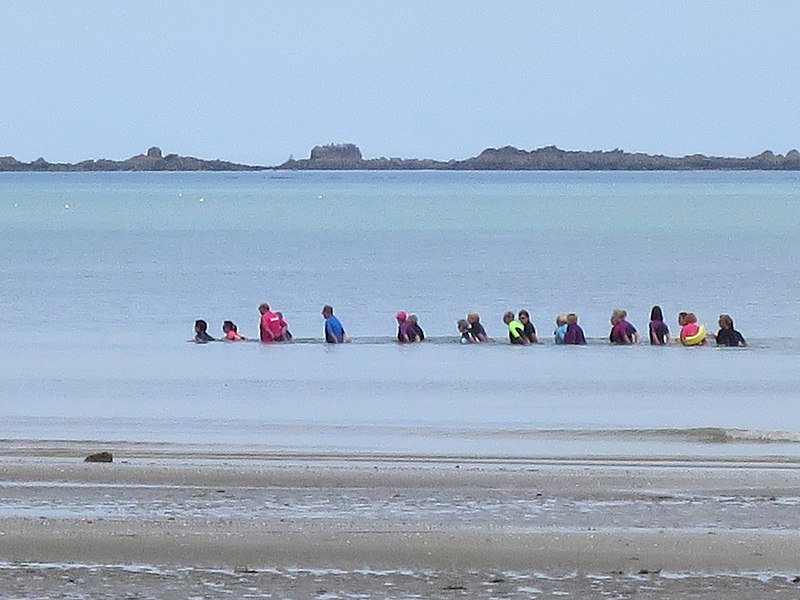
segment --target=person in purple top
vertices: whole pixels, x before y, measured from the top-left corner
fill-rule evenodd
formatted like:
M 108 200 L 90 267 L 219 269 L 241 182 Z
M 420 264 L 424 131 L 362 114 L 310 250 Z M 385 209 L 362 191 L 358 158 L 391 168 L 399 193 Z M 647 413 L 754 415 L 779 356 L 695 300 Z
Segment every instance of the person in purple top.
M 635 327 L 626 320 L 627 312 L 622 309 L 615 309 L 612 313 L 610 320 L 612 327 L 609 337 L 609 343 L 621 345 L 635 344 L 639 343 L 639 334 Z
M 567 322 L 567 326 L 563 343 L 566 345 L 584 345 L 587 343 L 582 328 L 577 324 L 578 318 L 575 313 L 569 313 L 566 318 Z
M 418 341 L 416 335 L 407 319 L 407 313 L 404 311 L 398 311 L 396 314 L 396 319 L 398 324 L 397 341 L 401 343 L 408 343 Z
M 670 336 L 668 327 L 664 321 L 661 307 L 657 305 L 652 307 L 650 315 L 649 332 L 650 345 L 668 345 L 670 342 Z

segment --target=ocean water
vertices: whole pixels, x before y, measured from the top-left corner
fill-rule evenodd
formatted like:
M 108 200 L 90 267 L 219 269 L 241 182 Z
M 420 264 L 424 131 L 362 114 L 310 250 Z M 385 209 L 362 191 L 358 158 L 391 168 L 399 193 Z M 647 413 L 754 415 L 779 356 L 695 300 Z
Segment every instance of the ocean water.
M 0 327 L 0 437 L 11 440 L 75 440 L 157 442 L 234 451 L 506 457 L 749 457 L 792 460 L 800 459 L 800 340 L 792 324 L 800 303 L 800 173 L 300 173 L 241 173 L 0 174 Z M 651 305 L 661 304 L 673 331 L 676 312 L 691 309 L 714 331 L 718 314 L 729 312 L 750 344 L 747 349 L 612 347 L 605 343 L 612 308 L 627 308 L 630 321 L 645 333 Z M 261 301 L 283 312 L 297 341 L 285 345 L 190 343 L 194 319 L 206 318 L 214 336 L 225 318 L 235 321 L 244 335 L 255 336 Z M 527 307 L 544 343 L 533 348 L 507 345 L 501 313 Z M 590 344 L 580 348 L 556 347 L 551 340 L 554 315 L 565 310 L 577 312 Z M 393 344 L 395 310 L 416 312 L 430 340 L 414 347 Z M 454 322 L 470 310 L 478 310 L 494 344 L 461 347 Z M 332 303 L 354 343 L 332 347 L 321 343 L 321 306 Z

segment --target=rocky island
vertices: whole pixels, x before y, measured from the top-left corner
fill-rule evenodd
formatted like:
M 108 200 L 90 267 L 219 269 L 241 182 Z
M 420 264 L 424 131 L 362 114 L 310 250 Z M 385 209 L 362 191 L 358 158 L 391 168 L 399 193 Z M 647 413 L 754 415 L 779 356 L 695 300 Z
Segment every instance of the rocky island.
M 569 151 L 550 146 L 528 151 L 509 146 L 485 149 L 477 156 L 465 159 L 444 161 L 432 159 L 400 158 L 364 158 L 360 150 L 354 143 L 315 146 L 307 159 L 290 159 L 278 166 L 262 166 L 241 164 L 222 160 L 208 160 L 174 154 L 163 155 L 161 149 L 154 146 L 145 153 L 120 161 L 104 159 L 82 161 L 77 163 L 51 163 L 42 158 L 28 163 L 19 161 L 10 156 L 0 156 L 0 172 L 189 171 L 331 170 L 395 170 L 586 171 L 677 171 L 700 170 L 777 170 L 800 171 L 800 152 L 794 149 L 782 155 L 767 150 L 755 156 L 742 158 L 709 156 L 696 154 L 680 157 L 625 152 L 618 149 L 607 151 Z
M 313 148 L 309 158 L 298 160 L 291 159 L 275 168 L 294 170 L 494 170 L 525 171 L 529 170 L 596 171 L 612 170 L 625 171 L 708 170 L 800 170 L 800 152 L 793 150 L 784 155 L 766 151 L 756 156 L 744 158 L 716 157 L 698 154 L 681 157 L 672 157 L 639 153 L 627 153 L 618 149 L 610 151 L 566 151 L 553 146 L 549 146 L 530 151 L 523 150 L 510 146 L 486 149 L 474 157 L 462 160 L 440 161 L 429 159 L 374 158 L 364 160 L 358 147 L 353 144 L 331 144 Z
M 243 171 L 264 170 L 265 167 L 240 164 L 221 160 L 206 160 L 188 156 L 180 156 L 176 154 L 168 154 L 164 156 L 160 148 L 153 146 L 144 154 L 137 155 L 125 160 L 117 161 L 107 159 L 87 160 L 76 163 L 50 163 L 43 158 L 27 163 L 18 161 L 10 156 L 0 156 L 0 172 L 20 172 L 24 171 L 41 172 L 76 172 L 131 171 Z

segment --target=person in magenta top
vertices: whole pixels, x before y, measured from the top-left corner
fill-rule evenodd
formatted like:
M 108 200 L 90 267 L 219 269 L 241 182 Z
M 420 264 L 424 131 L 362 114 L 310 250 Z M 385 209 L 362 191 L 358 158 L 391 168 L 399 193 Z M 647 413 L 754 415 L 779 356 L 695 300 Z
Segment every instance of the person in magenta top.
M 283 341 L 283 327 L 282 320 L 279 315 L 271 311 L 268 303 L 262 303 L 258 309 L 261 315 L 259 327 L 260 341 L 265 343 L 272 342 Z
M 404 311 L 398 311 L 396 314 L 396 320 L 398 324 L 397 341 L 401 343 L 407 343 L 417 341 L 415 334 L 411 328 L 407 318 L 407 313 Z
M 681 327 L 679 337 L 682 344 L 687 346 L 698 345 L 706 345 L 707 341 L 705 337 L 698 341 L 692 339 L 698 336 L 702 336 L 705 330 L 704 326 L 700 325 L 695 314 L 690 312 L 680 312 L 678 318 L 678 322 Z

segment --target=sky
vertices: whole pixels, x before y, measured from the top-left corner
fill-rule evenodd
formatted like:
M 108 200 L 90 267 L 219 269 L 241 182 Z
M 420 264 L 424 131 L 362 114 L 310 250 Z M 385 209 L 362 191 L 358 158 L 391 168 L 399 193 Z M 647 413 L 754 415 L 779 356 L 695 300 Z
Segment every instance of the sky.
M 571 150 L 621 150 L 680 156 L 692 153 L 748 157 L 769 148 L 779 154 L 800 146 L 800 57 L 797 34 L 800 23 L 800 2 L 785 1 L 517 1 L 491 2 L 466 0 L 293 2 L 242 1 L 54 1 L 4 0 L 0 5 L 0 154 L 28 161 L 42 156 L 53 162 L 98 158 L 125 159 L 156 144 L 166 152 L 266 165 L 307 157 L 314 144 L 357 143 L 365 157 L 468 158 L 488 147 L 511 145 L 528 150 L 549 145 Z

